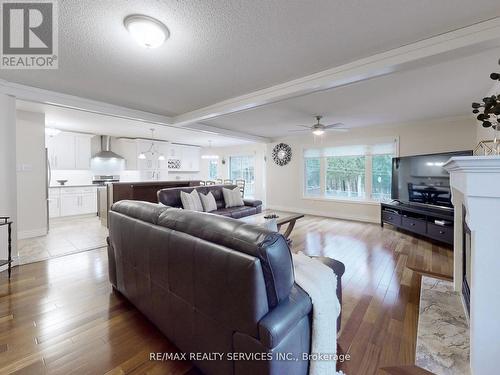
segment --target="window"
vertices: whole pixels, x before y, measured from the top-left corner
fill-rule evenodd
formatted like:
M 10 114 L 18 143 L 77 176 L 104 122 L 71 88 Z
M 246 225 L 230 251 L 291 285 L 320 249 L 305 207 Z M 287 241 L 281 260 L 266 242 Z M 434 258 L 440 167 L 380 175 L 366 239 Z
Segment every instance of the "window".
M 245 197 L 253 197 L 254 193 L 255 185 L 255 170 L 254 166 L 255 164 L 253 156 L 231 156 L 229 159 L 229 173 L 230 179 L 235 180 L 240 179 L 245 180 Z
M 330 197 L 351 198 L 365 198 L 365 156 L 335 156 L 326 158 L 326 179 L 325 194 Z
M 218 175 L 218 161 L 216 160 L 209 160 L 209 162 L 208 169 L 209 167 L 208 175 L 208 179 L 213 180 L 217 179 Z
M 392 174 L 392 155 L 389 155 L 372 155 L 372 187 L 371 198 L 378 200 L 387 200 L 391 198 Z
M 318 149 L 309 149 L 304 151 L 304 196 L 309 197 L 318 197 L 362 200 L 366 199 L 373 200 L 386 200 L 391 198 L 392 158 L 395 153 L 397 139 L 393 142 L 380 144 L 364 145 L 341 146 Z
M 305 189 L 306 195 L 313 196 L 321 196 L 320 171 L 320 158 L 310 157 L 312 158 L 305 158 Z

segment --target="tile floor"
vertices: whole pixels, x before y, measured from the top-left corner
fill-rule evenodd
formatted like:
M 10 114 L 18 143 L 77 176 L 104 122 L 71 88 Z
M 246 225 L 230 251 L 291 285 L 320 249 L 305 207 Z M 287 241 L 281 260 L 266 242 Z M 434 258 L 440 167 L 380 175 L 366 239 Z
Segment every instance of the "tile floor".
M 94 216 L 85 216 L 83 217 L 70 217 L 51 219 L 50 224 L 50 230 L 48 235 L 44 236 L 26 239 L 18 241 L 19 264 L 26 264 L 74 253 L 106 246 L 106 238 L 108 234 L 108 229 L 101 225 L 98 217 Z

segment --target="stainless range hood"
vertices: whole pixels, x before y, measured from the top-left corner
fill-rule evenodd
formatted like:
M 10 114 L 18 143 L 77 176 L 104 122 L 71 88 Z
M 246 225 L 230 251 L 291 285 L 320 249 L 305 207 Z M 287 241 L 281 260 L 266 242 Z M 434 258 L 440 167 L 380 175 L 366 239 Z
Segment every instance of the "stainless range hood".
M 92 172 L 96 175 L 117 175 L 121 171 L 125 170 L 125 159 L 121 156 L 115 152 L 111 151 L 111 137 L 102 135 L 101 138 L 101 151 L 95 154 L 91 159 L 91 168 Z
M 93 158 L 97 158 L 110 159 L 112 158 L 117 159 L 124 159 L 123 157 L 111 151 L 111 137 L 109 136 L 102 135 L 101 138 L 101 151 L 94 155 Z

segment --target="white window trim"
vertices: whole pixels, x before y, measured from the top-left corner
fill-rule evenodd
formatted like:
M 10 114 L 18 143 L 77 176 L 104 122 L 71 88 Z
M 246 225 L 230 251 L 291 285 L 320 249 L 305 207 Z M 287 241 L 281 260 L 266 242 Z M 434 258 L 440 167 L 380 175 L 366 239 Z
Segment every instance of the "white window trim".
M 365 198 L 357 198 L 349 199 L 325 196 L 326 174 L 326 156 L 320 156 L 320 180 L 321 196 L 310 196 L 306 195 L 305 176 L 305 160 L 304 153 L 306 149 L 316 148 L 314 147 L 303 146 L 301 152 L 301 175 L 300 175 L 302 187 L 302 199 L 305 200 L 344 203 L 374 205 L 379 205 L 385 201 L 372 199 L 371 194 L 372 183 L 371 179 L 372 167 L 372 154 L 365 155 Z M 338 144 L 325 144 L 320 147 L 322 149 L 330 147 L 338 147 L 362 144 L 375 144 L 387 142 L 391 139 L 394 143 L 394 157 L 399 157 L 400 151 L 400 141 L 399 136 L 394 136 L 375 139 L 368 141 L 353 142 Z M 371 196 L 366 197 L 367 193 Z M 369 185 L 370 190 L 367 189 Z

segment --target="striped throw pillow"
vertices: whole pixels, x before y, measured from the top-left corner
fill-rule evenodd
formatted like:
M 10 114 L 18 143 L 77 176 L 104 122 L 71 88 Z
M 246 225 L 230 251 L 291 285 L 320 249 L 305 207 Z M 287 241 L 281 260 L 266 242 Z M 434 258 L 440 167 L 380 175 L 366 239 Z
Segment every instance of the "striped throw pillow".
M 238 186 L 232 190 L 224 188 L 223 189 L 223 193 L 224 199 L 226 206 L 224 207 L 228 208 L 233 207 L 244 206 L 244 203 L 241 196 L 241 192 Z
M 212 193 L 213 192 L 208 192 L 205 196 L 203 193 L 199 193 L 200 198 L 205 212 L 211 212 L 217 210 L 217 206 L 216 201 Z
M 198 211 L 203 211 L 203 207 L 199 196 L 197 190 L 193 189 L 192 193 L 187 193 L 182 191 L 180 196 L 183 208 L 187 210 Z

